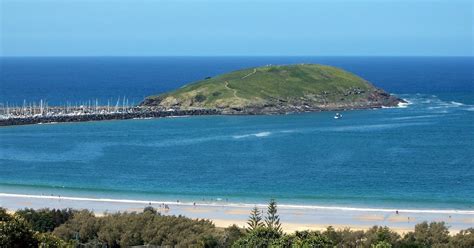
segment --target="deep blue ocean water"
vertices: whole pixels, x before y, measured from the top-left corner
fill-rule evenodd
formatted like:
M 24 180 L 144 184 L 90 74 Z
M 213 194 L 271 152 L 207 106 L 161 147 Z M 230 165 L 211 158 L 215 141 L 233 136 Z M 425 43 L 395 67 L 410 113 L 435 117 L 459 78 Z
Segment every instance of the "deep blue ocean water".
M 0 128 L 0 192 L 144 199 L 178 199 L 182 200 L 227 199 L 232 202 L 265 202 L 270 198 L 276 198 L 279 202 L 322 205 L 474 209 L 474 105 L 473 58 L 448 58 L 386 57 L 376 58 L 354 57 L 236 57 L 202 58 L 177 57 L 171 58 L 1 58 L 0 102 L 9 104 L 42 99 L 48 100 L 51 105 L 72 101 L 99 99 L 103 102 L 125 96 L 138 103 L 144 96 L 177 88 L 186 83 L 231 70 L 264 64 L 315 63 L 334 65 L 358 74 L 378 86 L 407 99 L 411 103 L 408 107 L 344 112 L 342 120 L 334 120 L 332 112 L 273 116 L 214 116 L 20 126 Z

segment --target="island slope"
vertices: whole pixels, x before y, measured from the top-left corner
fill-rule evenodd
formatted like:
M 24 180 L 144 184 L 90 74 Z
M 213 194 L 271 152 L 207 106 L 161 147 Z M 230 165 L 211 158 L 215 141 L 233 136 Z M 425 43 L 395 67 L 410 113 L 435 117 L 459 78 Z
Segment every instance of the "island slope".
M 375 87 L 367 81 L 351 73 L 335 67 L 315 64 L 299 64 L 295 65 L 272 65 L 240 70 L 216 76 L 186 85 L 175 91 L 154 96 L 147 97 L 140 105 L 165 109 L 216 109 L 225 114 L 267 114 L 314 111 L 376 108 L 394 106 L 404 101 Z

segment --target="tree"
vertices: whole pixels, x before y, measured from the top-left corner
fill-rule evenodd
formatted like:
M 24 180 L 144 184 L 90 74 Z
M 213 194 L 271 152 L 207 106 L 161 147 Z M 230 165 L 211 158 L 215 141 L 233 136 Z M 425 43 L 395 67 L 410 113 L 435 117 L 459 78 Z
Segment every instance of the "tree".
M 279 217 L 279 215 L 277 215 L 277 205 L 275 200 L 273 199 L 271 199 L 268 206 L 267 211 L 267 215 L 265 218 L 265 223 L 268 228 L 272 230 L 274 230 L 280 233 L 282 232 L 281 225 Z
M 474 228 L 468 228 L 470 229 L 462 230 L 459 233 L 452 237 L 450 243 L 452 247 L 465 248 L 470 248 L 474 247 Z
M 373 227 L 365 232 L 365 236 L 366 238 L 364 242 L 365 243 L 367 247 L 369 247 L 373 245 L 376 245 L 381 242 L 386 242 L 390 244 L 394 244 L 395 245 L 398 241 L 399 243 L 400 235 L 394 232 L 387 227 L 375 226 L 373 226 Z
M 45 232 L 51 232 L 57 227 L 64 223 L 74 215 L 74 211 L 70 209 L 41 209 L 37 210 L 25 208 L 25 209 L 16 211 L 16 215 L 20 216 L 30 223 L 34 231 Z
M 153 207 L 149 206 L 148 206 L 144 208 L 143 212 L 145 213 L 147 212 L 152 214 L 155 215 L 158 213 Z
M 334 245 L 332 241 L 326 236 L 321 234 L 321 233 L 313 231 L 296 231 L 294 235 L 290 236 L 292 240 L 291 241 L 291 247 L 304 247 L 325 248 L 330 248 L 334 247 Z
M 1 208 L 0 206 L 0 221 L 8 221 L 12 219 L 12 216 L 9 214 L 7 212 L 5 208 Z
M 95 240 L 101 224 L 99 220 L 95 217 L 93 213 L 87 210 L 83 210 L 74 214 L 74 216 L 70 219 L 60 226 L 54 229 L 53 234 L 58 237 L 66 241 L 73 240 L 83 243 Z
M 446 227 L 444 222 L 432 222 L 428 224 L 427 221 L 419 224 L 415 225 L 415 229 L 414 232 L 407 233 L 402 241 L 403 245 L 409 247 L 429 247 L 446 245 L 449 243 L 450 239 L 448 228 Z
M 18 248 L 22 248 L 37 247 L 38 243 L 34 236 L 34 232 L 30 228 L 30 227 L 26 221 L 20 217 L 17 216 L 8 221 L 0 221 L 0 247 Z
M 224 229 L 224 233 L 222 238 L 221 243 L 223 247 L 231 247 L 233 243 L 244 236 L 245 234 L 245 230 L 241 228 L 240 228 L 234 224 L 234 225 L 228 227 Z
M 371 248 L 392 248 L 392 245 L 386 241 L 381 241 L 376 244 L 371 246 L 373 247 Z
M 282 236 L 282 234 L 273 229 L 266 227 L 259 227 L 249 232 L 243 237 L 236 241 L 232 246 L 236 248 L 246 247 L 261 248 L 268 248 L 273 244 L 279 241 Z
M 251 211 L 249 218 L 247 222 L 247 224 L 250 226 L 246 229 L 249 231 L 251 231 L 263 226 L 262 219 L 262 214 L 260 210 L 255 206 Z
M 35 236 L 39 243 L 38 247 L 43 248 L 69 248 L 76 247 L 71 243 L 67 243 L 50 233 L 36 233 Z

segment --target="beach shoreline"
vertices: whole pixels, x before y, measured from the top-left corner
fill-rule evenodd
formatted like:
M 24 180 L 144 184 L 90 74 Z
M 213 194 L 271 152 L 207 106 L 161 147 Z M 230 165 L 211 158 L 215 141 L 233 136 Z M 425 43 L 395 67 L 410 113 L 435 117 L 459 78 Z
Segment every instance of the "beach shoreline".
M 401 234 L 412 231 L 415 225 L 424 221 L 444 221 L 450 229 L 452 234 L 468 228 L 474 227 L 474 210 L 436 209 L 402 209 L 380 208 L 362 208 L 335 206 L 298 205 L 279 204 L 278 209 L 284 231 L 289 233 L 304 230 L 324 230 L 329 226 L 339 229 L 348 228 L 355 230 L 366 230 L 375 225 L 386 226 Z M 263 204 L 235 203 L 207 203 L 135 200 L 106 198 L 91 198 L 49 195 L 39 195 L 0 193 L 0 206 L 11 211 L 27 208 L 39 209 L 44 208 L 62 208 L 85 209 L 92 211 L 98 216 L 111 213 L 122 212 L 141 212 L 146 206 L 151 206 L 164 215 L 181 215 L 195 219 L 209 219 L 218 227 L 224 228 L 234 224 L 240 227 L 244 227 L 251 209 L 255 206 L 265 212 L 267 206 Z

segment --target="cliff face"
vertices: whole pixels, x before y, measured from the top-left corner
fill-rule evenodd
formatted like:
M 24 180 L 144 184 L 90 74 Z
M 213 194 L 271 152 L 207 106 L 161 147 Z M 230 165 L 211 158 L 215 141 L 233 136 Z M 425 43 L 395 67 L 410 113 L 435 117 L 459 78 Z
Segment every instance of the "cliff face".
M 155 96 L 147 97 L 140 105 L 164 109 L 217 109 L 226 114 L 262 114 L 316 111 L 352 109 L 379 108 L 383 106 L 394 106 L 404 101 L 379 89 L 365 80 L 353 74 L 334 67 L 311 64 L 301 64 L 285 66 L 266 66 L 236 71 L 189 84 L 175 91 Z

